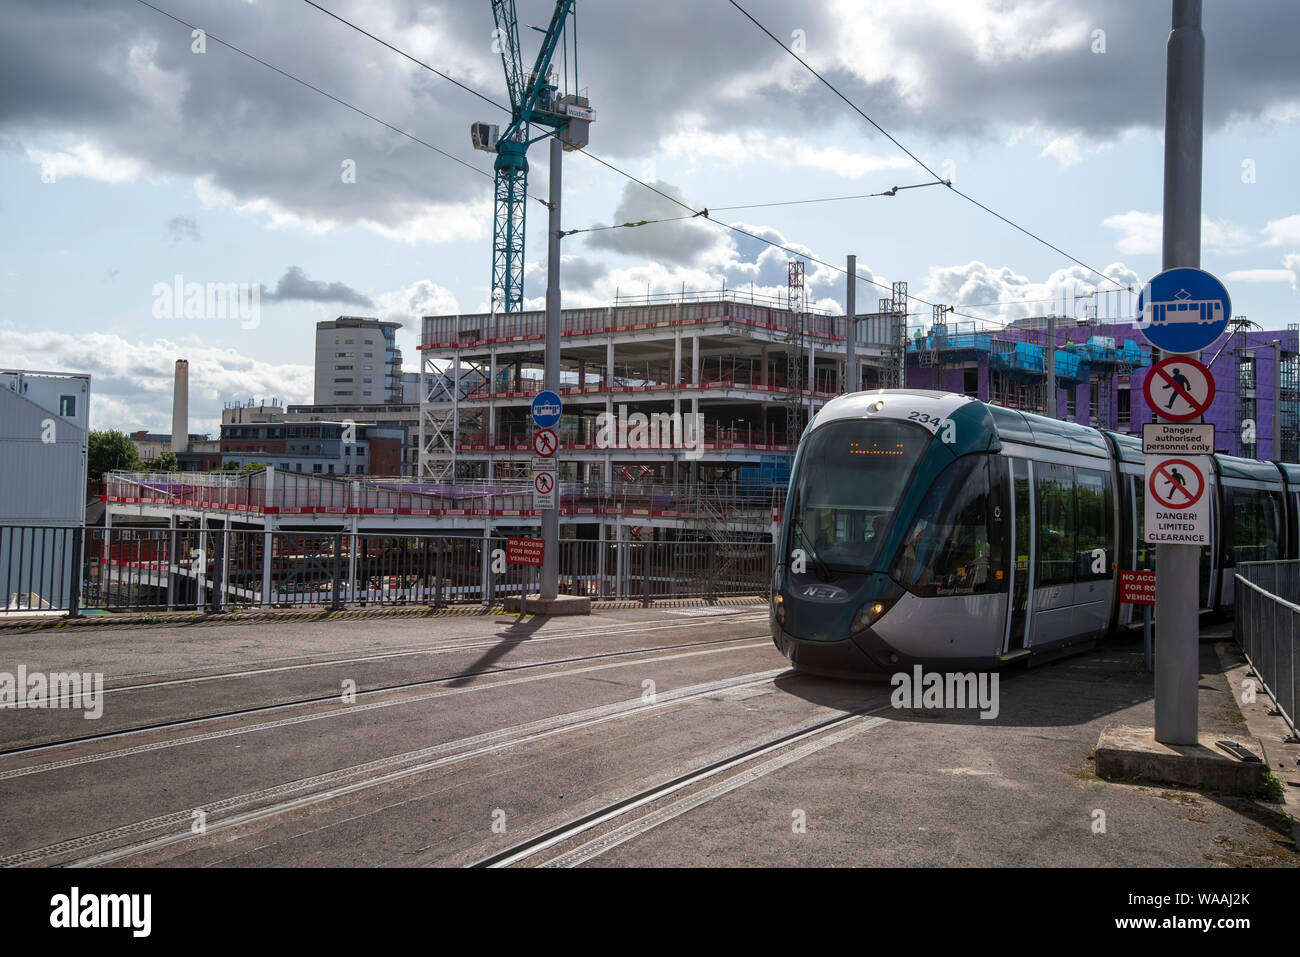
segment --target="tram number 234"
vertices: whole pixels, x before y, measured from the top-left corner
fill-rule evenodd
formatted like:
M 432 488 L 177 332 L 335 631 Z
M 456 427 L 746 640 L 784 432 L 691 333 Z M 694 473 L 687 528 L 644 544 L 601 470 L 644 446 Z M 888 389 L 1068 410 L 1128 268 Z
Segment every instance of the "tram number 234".
M 942 418 L 918 411 L 912 411 L 907 417 L 909 421 L 913 421 L 930 428 L 932 432 L 938 433 L 941 441 L 948 444 L 956 442 L 956 430 L 955 423 L 950 419 Z

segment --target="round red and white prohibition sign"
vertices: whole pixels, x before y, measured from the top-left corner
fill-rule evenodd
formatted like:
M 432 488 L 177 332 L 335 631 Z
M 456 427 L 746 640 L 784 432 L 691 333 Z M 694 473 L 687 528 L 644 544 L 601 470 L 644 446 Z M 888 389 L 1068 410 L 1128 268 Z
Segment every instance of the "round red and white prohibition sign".
M 1216 392 L 1216 386 L 1210 370 L 1197 360 L 1184 356 L 1170 356 L 1156 363 L 1147 374 L 1143 386 L 1144 396 L 1149 408 L 1161 419 L 1174 422 L 1187 421 L 1204 415 L 1212 403 Z
M 532 444 L 534 452 L 540 457 L 552 457 L 558 449 L 558 437 L 552 429 L 539 429 L 534 435 Z
M 552 473 L 546 472 L 541 472 L 536 475 L 534 479 L 535 490 L 540 494 L 549 494 L 553 487 L 554 482 Z
M 1162 459 L 1152 470 L 1147 480 L 1148 492 L 1161 507 L 1176 510 L 1186 509 L 1198 503 L 1204 493 L 1206 485 L 1205 477 L 1200 468 L 1186 459 Z

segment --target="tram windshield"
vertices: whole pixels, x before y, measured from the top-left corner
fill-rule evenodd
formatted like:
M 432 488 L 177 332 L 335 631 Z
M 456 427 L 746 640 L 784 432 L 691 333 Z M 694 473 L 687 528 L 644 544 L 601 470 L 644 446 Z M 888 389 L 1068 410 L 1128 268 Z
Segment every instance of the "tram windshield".
M 853 572 L 870 571 L 888 531 L 890 521 L 916 463 L 932 436 L 921 427 L 889 419 L 832 421 L 810 433 L 792 491 L 789 549 L 804 549 L 812 567 Z

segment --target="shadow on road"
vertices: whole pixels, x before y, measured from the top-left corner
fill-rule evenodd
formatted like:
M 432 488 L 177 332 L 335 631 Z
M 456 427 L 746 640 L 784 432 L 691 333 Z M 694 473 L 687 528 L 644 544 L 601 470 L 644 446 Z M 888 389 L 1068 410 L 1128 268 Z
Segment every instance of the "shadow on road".
M 526 620 L 516 620 L 495 634 L 502 640 L 483 653 L 479 658 L 466 668 L 464 673 L 448 682 L 449 687 L 463 686 L 471 682 L 479 673 L 496 665 L 512 650 L 532 637 L 545 623 L 548 619 L 543 616 L 534 616 Z

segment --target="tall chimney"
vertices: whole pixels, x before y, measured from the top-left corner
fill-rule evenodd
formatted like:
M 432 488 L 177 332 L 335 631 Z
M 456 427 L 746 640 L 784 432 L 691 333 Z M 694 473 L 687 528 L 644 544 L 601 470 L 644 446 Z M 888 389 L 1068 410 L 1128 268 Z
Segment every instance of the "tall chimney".
M 188 361 L 183 359 L 177 359 L 175 366 L 175 376 L 173 406 L 171 446 L 171 451 L 178 455 L 188 451 Z

